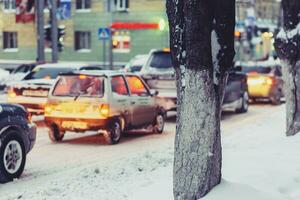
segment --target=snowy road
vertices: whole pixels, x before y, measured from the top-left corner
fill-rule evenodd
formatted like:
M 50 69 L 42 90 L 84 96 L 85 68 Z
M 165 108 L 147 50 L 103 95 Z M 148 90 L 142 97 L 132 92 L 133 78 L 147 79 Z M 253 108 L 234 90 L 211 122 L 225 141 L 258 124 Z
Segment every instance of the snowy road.
M 69 185 L 77 181 L 83 183 L 85 182 L 76 178 L 85 178 L 85 171 L 91 171 L 92 174 L 107 173 L 107 175 L 102 175 L 103 183 L 92 182 L 91 184 L 99 185 L 102 192 L 107 193 L 101 198 L 96 198 L 97 194 L 94 199 L 129 199 L 125 197 L 135 188 L 122 189 L 122 192 L 127 191 L 122 198 L 115 198 L 121 194 L 113 194 L 116 189 L 110 188 L 109 184 L 114 187 L 118 184 L 123 181 L 116 173 L 122 177 L 125 171 L 127 181 L 129 180 L 144 179 L 135 175 L 136 171 L 140 171 L 147 170 L 151 171 L 157 169 L 160 165 L 169 166 L 172 162 L 173 142 L 175 134 L 175 117 L 169 118 L 165 128 L 165 132 L 161 135 L 152 134 L 139 131 L 134 132 L 123 138 L 119 145 L 106 145 L 102 136 L 92 133 L 86 134 L 74 133 L 67 133 L 62 143 L 54 144 L 48 139 L 47 130 L 40 119 L 37 119 L 38 128 L 38 132 L 36 144 L 32 152 L 28 155 L 26 168 L 21 179 L 5 185 L 0 185 L 0 199 L 14 199 L 18 198 L 25 199 L 81 199 L 85 197 L 88 190 L 84 191 L 85 184 L 81 184 L 78 188 L 70 189 Z M 244 114 L 239 114 L 227 113 L 223 115 L 222 124 L 223 138 L 230 137 L 231 134 L 238 134 L 238 130 L 249 124 L 265 121 L 271 113 L 278 112 L 282 112 L 284 106 L 279 106 L 275 107 L 267 104 L 257 104 L 251 106 L 248 113 Z M 64 198 L 56 193 L 62 193 L 68 191 Z M 146 163 L 153 158 L 158 163 Z M 82 190 L 82 197 L 78 196 L 78 190 Z M 163 155 L 161 153 L 170 154 L 168 159 Z M 74 190 L 74 195 L 72 198 L 70 190 Z M 61 182 L 66 182 L 66 184 L 61 184 Z M 105 186 L 101 189 L 101 184 Z
M 28 156 L 28 161 L 25 173 L 35 174 L 36 172 L 44 174 L 52 173 L 51 171 L 63 170 L 85 164 L 92 163 L 96 161 L 104 164 L 137 154 L 154 150 L 159 151 L 169 147 L 173 147 L 173 143 L 175 134 L 175 117 L 170 117 L 166 125 L 164 134 L 160 135 L 138 131 L 131 133 L 123 138 L 120 144 L 111 146 L 106 144 L 102 135 L 91 133 L 87 134 L 75 133 L 67 133 L 62 143 L 54 144 L 48 139 L 47 128 L 44 127 L 41 121 L 38 121 L 38 135 L 36 144 L 33 150 Z M 230 129 L 237 129 L 248 123 L 254 123 L 267 117 L 276 108 L 268 105 L 257 105 L 251 107 L 249 113 L 240 115 L 230 113 L 226 113 L 223 118 L 222 127 L 224 134 L 230 134 Z

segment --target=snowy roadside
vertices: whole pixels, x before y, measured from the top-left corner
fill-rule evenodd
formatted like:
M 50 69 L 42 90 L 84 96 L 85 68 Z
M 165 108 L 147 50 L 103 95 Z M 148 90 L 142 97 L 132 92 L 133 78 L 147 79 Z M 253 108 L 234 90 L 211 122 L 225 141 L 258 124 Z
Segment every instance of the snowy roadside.
M 171 169 L 173 150 L 172 148 L 168 148 L 161 152 L 150 151 L 142 154 L 138 154 L 126 159 L 125 158 L 116 162 L 108 163 L 105 165 L 101 164 L 101 168 L 95 163 L 83 166 L 79 166 L 75 168 L 60 172 L 52 173 L 48 175 L 43 174 L 40 178 L 38 174 L 33 178 L 29 178 L 25 177 L 12 183 L 0 186 L 0 200 L 4 199 L 8 200 L 13 199 L 29 199 L 33 200 L 46 199 L 93 199 L 97 200 L 126 199 L 132 199 L 132 196 L 142 188 L 152 185 L 157 180 L 157 174 L 161 172 L 161 176 L 164 180 L 165 172 Z M 171 173 L 166 177 L 171 177 Z
M 258 122 L 255 118 L 237 127 L 223 128 L 223 182 L 203 199 L 205 200 L 300 200 L 300 154 L 299 150 L 300 142 L 300 135 L 288 138 L 284 136 L 285 119 L 284 114 L 284 106 L 275 107 L 272 113 Z M 0 186 L 0 199 L 29 199 L 33 200 L 40 199 L 92 199 L 109 200 L 113 199 L 120 200 L 172 200 L 172 170 L 173 146 L 166 147 L 142 153 L 138 153 L 114 162 L 104 164 L 97 161 L 66 170 L 57 169 L 55 173 L 44 174 L 26 177 L 12 183 Z
M 284 136 L 285 122 L 284 105 L 276 108 L 274 112 L 261 121 L 254 121 L 236 129 L 229 129 L 223 130 L 223 178 L 222 183 L 206 196 L 203 200 L 283 200 L 300 200 L 300 154 L 299 150 L 300 142 L 300 135 L 288 138 Z M 172 180 L 170 171 L 173 169 L 169 165 L 169 169 L 165 171 L 165 176 L 161 183 L 155 183 L 151 186 L 140 190 L 139 194 L 132 196 L 134 200 L 141 199 L 146 200 L 151 199 L 172 200 L 172 192 L 171 188 Z M 157 174 L 162 173 L 157 170 Z

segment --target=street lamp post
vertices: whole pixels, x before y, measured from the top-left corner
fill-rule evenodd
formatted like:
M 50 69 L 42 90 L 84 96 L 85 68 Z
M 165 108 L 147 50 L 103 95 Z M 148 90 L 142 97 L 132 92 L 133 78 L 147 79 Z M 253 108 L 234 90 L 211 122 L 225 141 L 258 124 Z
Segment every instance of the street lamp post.
M 109 47 L 109 66 L 110 70 L 113 70 L 113 52 L 112 35 L 113 31 L 112 30 L 113 16 L 113 12 L 111 0 L 107 0 L 107 10 L 109 17 L 108 26 L 110 30 Z
M 52 53 L 52 61 L 53 63 L 57 63 L 58 59 L 58 30 L 56 12 L 57 14 L 57 7 L 56 0 L 51 0 L 51 9 L 50 13 L 51 25 L 51 35 Z
M 43 13 L 44 7 L 44 1 L 35 1 L 36 3 L 36 8 L 37 14 L 36 12 L 37 20 L 37 56 L 36 61 L 39 62 L 45 62 L 45 54 L 44 49 L 45 45 L 44 34 L 44 11 Z

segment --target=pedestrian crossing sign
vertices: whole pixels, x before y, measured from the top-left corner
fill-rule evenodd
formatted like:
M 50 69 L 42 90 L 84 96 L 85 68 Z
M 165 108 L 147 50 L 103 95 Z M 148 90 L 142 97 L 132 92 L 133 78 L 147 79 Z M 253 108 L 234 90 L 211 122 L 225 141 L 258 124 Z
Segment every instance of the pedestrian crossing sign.
M 99 28 L 98 31 L 98 36 L 99 40 L 108 40 L 110 37 L 110 29 L 108 28 Z

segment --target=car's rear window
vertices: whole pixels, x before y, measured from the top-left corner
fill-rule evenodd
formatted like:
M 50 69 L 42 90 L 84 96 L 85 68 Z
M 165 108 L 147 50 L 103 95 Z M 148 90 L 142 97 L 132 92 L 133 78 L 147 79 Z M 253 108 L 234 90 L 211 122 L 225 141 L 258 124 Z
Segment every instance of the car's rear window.
M 75 75 L 69 76 L 61 76 L 58 81 L 53 91 L 53 95 L 56 96 L 85 96 L 89 97 L 93 96 L 102 97 L 104 94 L 104 77 L 89 76 L 83 75 Z
M 242 67 L 242 72 L 247 73 L 256 73 L 265 74 L 269 74 L 271 71 L 271 67 L 267 67 L 251 66 L 252 67 L 248 66 L 250 67 L 246 66 L 248 67 Z
M 48 67 L 50 68 L 41 68 L 35 69 L 24 78 L 24 80 L 39 79 L 56 79 L 59 74 L 62 73 L 70 72 L 74 70 L 75 69 L 69 68 L 54 68 Z
M 149 66 L 153 68 L 164 69 L 168 69 L 173 67 L 171 56 L 170 52 L 156 52 L 152 54 L 151 61 L 150 60 Z

